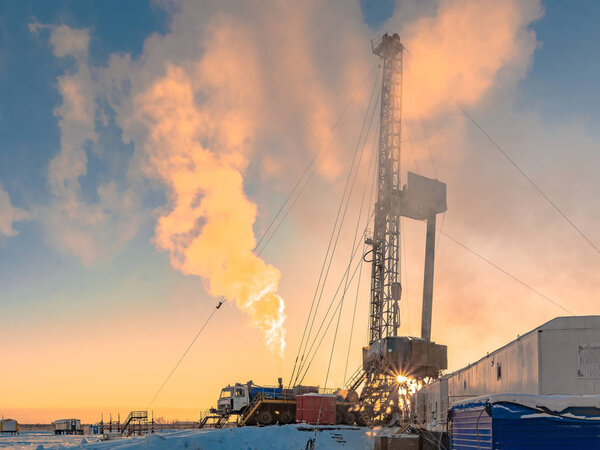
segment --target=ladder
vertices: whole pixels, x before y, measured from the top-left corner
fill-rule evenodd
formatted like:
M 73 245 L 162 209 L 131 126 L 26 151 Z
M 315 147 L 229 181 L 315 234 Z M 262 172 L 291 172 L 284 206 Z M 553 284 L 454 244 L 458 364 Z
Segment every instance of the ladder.
M 352 390 L 356 391 L 359 386 L 363 380 L 364 378 L 365 373 L 363 369 L 362 365 L 358 367 L 358 368 L 350 377 L 346 382 L 345 385 L 348 389 L 348 390 Z
M 245 425 L 248 421 L 254 414 L 263 401 L 264 399 L 262 394 L 258 393 L 254 397 L 252 402 L 247 408 L 241 416 L 237 426 L 241 427 Z

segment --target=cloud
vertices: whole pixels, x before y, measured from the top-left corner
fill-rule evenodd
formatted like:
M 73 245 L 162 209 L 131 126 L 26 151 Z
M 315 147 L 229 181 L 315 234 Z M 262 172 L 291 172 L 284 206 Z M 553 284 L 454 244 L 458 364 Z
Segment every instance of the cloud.
M 157 223 L 155 239 L 158 247 L 169 252 L 172 265 L 185 274 L 202 276 L 208 291 L 215 296 L 223 295 L 236 303 L 265 334 L 268 345 L 282 353 L 285 346 L 283 323 L 285 317 L 283 300 L 276 293 L 280 272 L 253 254 L 252 250 L 256 243 L 252 228 L 256 215 L 256 205 L 249 201 L 244 192 L 242 171 L 246 164 L 243 149 L 250 136 L 250 128 L 243 118 L 236 118 L 235 105 L 222 106 L 222 115 L 215 105 L 200 107 L 196 105 L 191 81 L 187 73 L 180 68 L 168 67 L 167 73 L 134 99 L 135 120 L 144 125 L 148 132 L 145 143 L 136 142 L 147 155 L 148 171 L 156 175 L 166 185 L 170 203 L 165 207 Z M 232 120 L 218 120 L 225 116 Z
M 208 293 L 229 296 L 266 335 L 271 346 L 279 347 L 283 337 L 283 320 L 291 307 L 303 316 L 315 282 L 308 274 L 317 272 L 315 260 L 322 257 L 370 92 L 377 61 L 368 44 L 374 33 L 364 22 L 357 2 L 323 2 L 169 2 L 170 32 L 147 37 L 142 55 L 111 54 L 106 67 L 89 67 L 87 60 L 87 33 L 51 38 L 54 54 L 76 58 L 76 70 L 58 79 L 63 102 L 56 112 L 61 130 L 61 151 L 50 165 L 49 178 L 57 213 L 48 215 L 57 242 L 89 262 L 100 256 L 111 236 L 131 236 L 113 225 L 128 226 L 122 216 L 136 203 L 136 191 L 110 184 L 97 188 L 98 202 L 83 202 L 79 181 L 87 171 L 86 143 L 98 142 L 101 132 L 95 125 L 99 101 L 109 103 L 125 142 L 134 146 L 127 183 L 135 187 L 143 178 L 160 182 L 168 202 L 156 210 L 154 245 L 167 253 L 174 269 L 201 277 Z M 383 29 L 399 32 L 405 46 L 402 167 L 447 181 L 449 210 L 443 226 L 449 231 L 519 275 L 585 305 L 582 292 L 594 283 L 571 264 L 587 250 L 579 248 L 534 194 L 529 195 L 513 172 L 465 120 L 452 99 L 470 109 L 521 160 L 549 161 L 584 175 L 568 189 L 587 195 L 594 181 L 578 160 L 567 157 L 552 139 L 564 132 L 563 145 L 586 132 L 572 124 L 548 125 L 534 112 L 514 107 L 518 83 L 530 68 L 538 41 L 530 26 L 543 12 L 540 2 L 455 0 L 400 2 Z M 482 320 L 490 325 L 500 304 L 508 317 L 520 298 L 536 301 L 473 261 L 442 239 L 436 277 L 434 334 L 450 342 L 457 331 L 479 352 L 501 334 L 478 340 Z M 282 230 L 263 259 L 252 254 L 256 238 L 306 165 L 331 137 L 324 159 L 292 214 L 288 230 Z M 419 224 L 406 228 L 412 319 L 416 318 L 421 272 L 413 268 L 423 264 Z M 549 311 L 534 303 L 514 323 L 514 327 L 534 327 Z M 572 198 L 556 186 L 560 173 L 550 177 L 541 169 L 535 174 L 568 206 Z M 331 278 L 345 268 L 348 246 L 340 243 Z M 332 137 L 330 130 L 347 107 L 349 98 L 355 99 Z M 559 283 L 569 276 L 584 281 L 583 287 Z M 350 212 L 356 212 L 359 203 L 353 197 Z M 361 296 L 365 313 L 368 294 L 368 289 Z M 405 319 L 409 303 L 405 297 L 402 306 Z M 555 235 L 563 236 L 561 242 L 549 245 Z M 552 148 L 552 157 L 543 156 L 545 147 Z M 546 262 L 541 269 L 532 254 Z M 467 358 L 457 350 L 454 361 Z M 542 221 L 543 231 L 532 235 Z M 360 182 L 367 181 L 361 169 Z
M 47 28 L 50 33 L 50 44 L 56 57 L 75 57 L 74 69 L 57 78 L 57 88 L 63 101 L 54 111 L 60 132 L 60 149 L 50 162 L 48 170 L 48 183 L 51 195 L 50 205 L 37 208 L 47 231 L 47 241 L 60 250 L 77 256 L 85 266 L 106 258 L 135 235 L 139 219 L 137 212 L 137 196 L 134 185 L 118 193 L 114 180 L 99 184 L 96 188 L 97 201 L 86 201 L 82 192 L 80 180 L 86 176 L 88 168 L 88 147 L 99 143 L 96 128 L 96 116 L 98 108 L 96 102 L 97 86 L 87 62 L 87 49 L 89 42 L 89 31 L 70 28 L 66 25 L 56 26 L 34 23 L 29 25 L 32 32 Z
M 8 194 L 0 184 L 0 234 L 6 237 L 16 236 L 19 232 L 13 229 L 12 226 L 14 222 L 25 221 L 31 219 L 31 214 L 23 209 L 16 207 L 12 205 Z
M 38 22 L 32 22 L 28 24 L 29 31 L 34 34 L 42 30 L 50 30 L 50 43 L 53 53 L 57 57 L 63 57 L 72 56 L 78 59 L 83 59 L 87 58 L 90 37 L 88 29 L 75 29 L 65 25 L 58 25 L 42 24 Z
M 368 44 L 372 33 L 363 22 L 358 4 L 343 2 L 273 2 L 249 6 L 243 2 L 178 2 L 171 4 L 170 33 L 150 36 L 145 42 L 143 54 L 134 61 L 127 55 L 112 55 L 106 70 L 99 75 L 102 88 L 114 110 L 125 141 L 135 144 L 135 163 L 143 175 L 163 182 L 170 201 L 160 210 L 155 237 L 157 247 L 169 252 L 172 265 L 181 272 L 201 276 L 209 293 L 232 297 L 265 333 L 274 322 L 281 331 L 284 304 L 276 294 L 280 271 L 251 254 L 255 239 L 253 230 L 260 207 L 243 190 L 250 183 L 278 192 L 289 189 L 289 173 L 298 173 L 330 138 L 330 130 L 353 96 L 356 111 L 363 111 L 368 101 L 375 59 Z M 443 152 L 439 159 L 456 160 L 461 154 L 459 143 L 465 122 L 455 116 L 447 120 L 450 107 L 446 90 L 471 107 L 487 96 L 507 70 L 522 74 L 529 65 L 536 42 L 526 27 L 540 16 L 539 2 L 522 3 L 510 0 L 497 2 L 457 1 L 402 4 L 386 26 L 399 31 L 410 53 L 406 56 L 406 121 L 411 130 L 423 119 L 437 130 L 424 140 L 414 139 L 411 159 L 426 161 L 427 148 Z M 304 236 L 325 235 L 328 210 L 335 210 L 342 172 L 346 169 L 362 116 L 356 112 L 345 119 L 344 130 L 336 134 L 317 170 L 326 182 L 318 194 L 318 201 L 300 205 L 296 216 Z M 293 293 L 295 301 L 310 295 L 306 289 Z M 297 271 L 299 262 L 284 264 L 288 271 Z M 274 295 L 256 303 L 262 292 Z M 251 305 L 262 305 L 255 312 L 247 308 Z M 319 247 L 307 254 L 321 254 Z M 311 257 L 304 265 L 315 264 Z

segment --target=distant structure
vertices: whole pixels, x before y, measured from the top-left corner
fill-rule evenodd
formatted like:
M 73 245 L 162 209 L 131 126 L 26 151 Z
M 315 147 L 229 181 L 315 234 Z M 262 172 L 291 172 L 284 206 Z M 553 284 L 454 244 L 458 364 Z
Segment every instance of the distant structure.
M 0 422 L 0 434 L 19 434 L 19 425 L 17 421 L 13 419 L 1 419 Z
M 83 428 L 79 419 L 61 419 L 53 422 L 54 430 L 55 435 L 83 435 Z
M 135 434 L 141 435 L 143 434 L 147 434 L 149 430 L 148 417 L 148 411 L 147 410 L 143 411 L 131 411 L 123 423 L 119 430 L 121 434 L 126 434 L 130 435 Z

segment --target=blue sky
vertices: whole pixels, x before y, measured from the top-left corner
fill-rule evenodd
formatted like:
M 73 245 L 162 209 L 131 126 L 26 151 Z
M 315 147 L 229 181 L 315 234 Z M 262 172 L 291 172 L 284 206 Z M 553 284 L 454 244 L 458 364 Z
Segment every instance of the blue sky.
M 576 0 L 571 2 L 553 0 L 544 2 L 545 14 L 533 27 L 541 44 L 535 53 L 533 66 L 527 77 L 520 86 L 524 106 L 541 105 L 545 117 L 556 122 L 575 116 L 580 116 L 586 120 L 591 130 L 595 129 L 600 118 L 598 105 L 600 98 L 600 49 L 597 44 L 600 35 L 600 31 L 596 25 L 600 12 L 600 3 L 588 0 Z

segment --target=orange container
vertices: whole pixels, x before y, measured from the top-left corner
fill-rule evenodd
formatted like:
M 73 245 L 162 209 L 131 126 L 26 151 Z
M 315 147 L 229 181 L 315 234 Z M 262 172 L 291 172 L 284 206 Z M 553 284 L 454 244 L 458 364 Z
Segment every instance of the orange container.
M 312 393 L 310 394 L 300 395 L 296 397 L 296 421 L 300 423 L 305 423 L 315 425 L 336 425 L 336 396 L 332 395 L 318 394 Z

